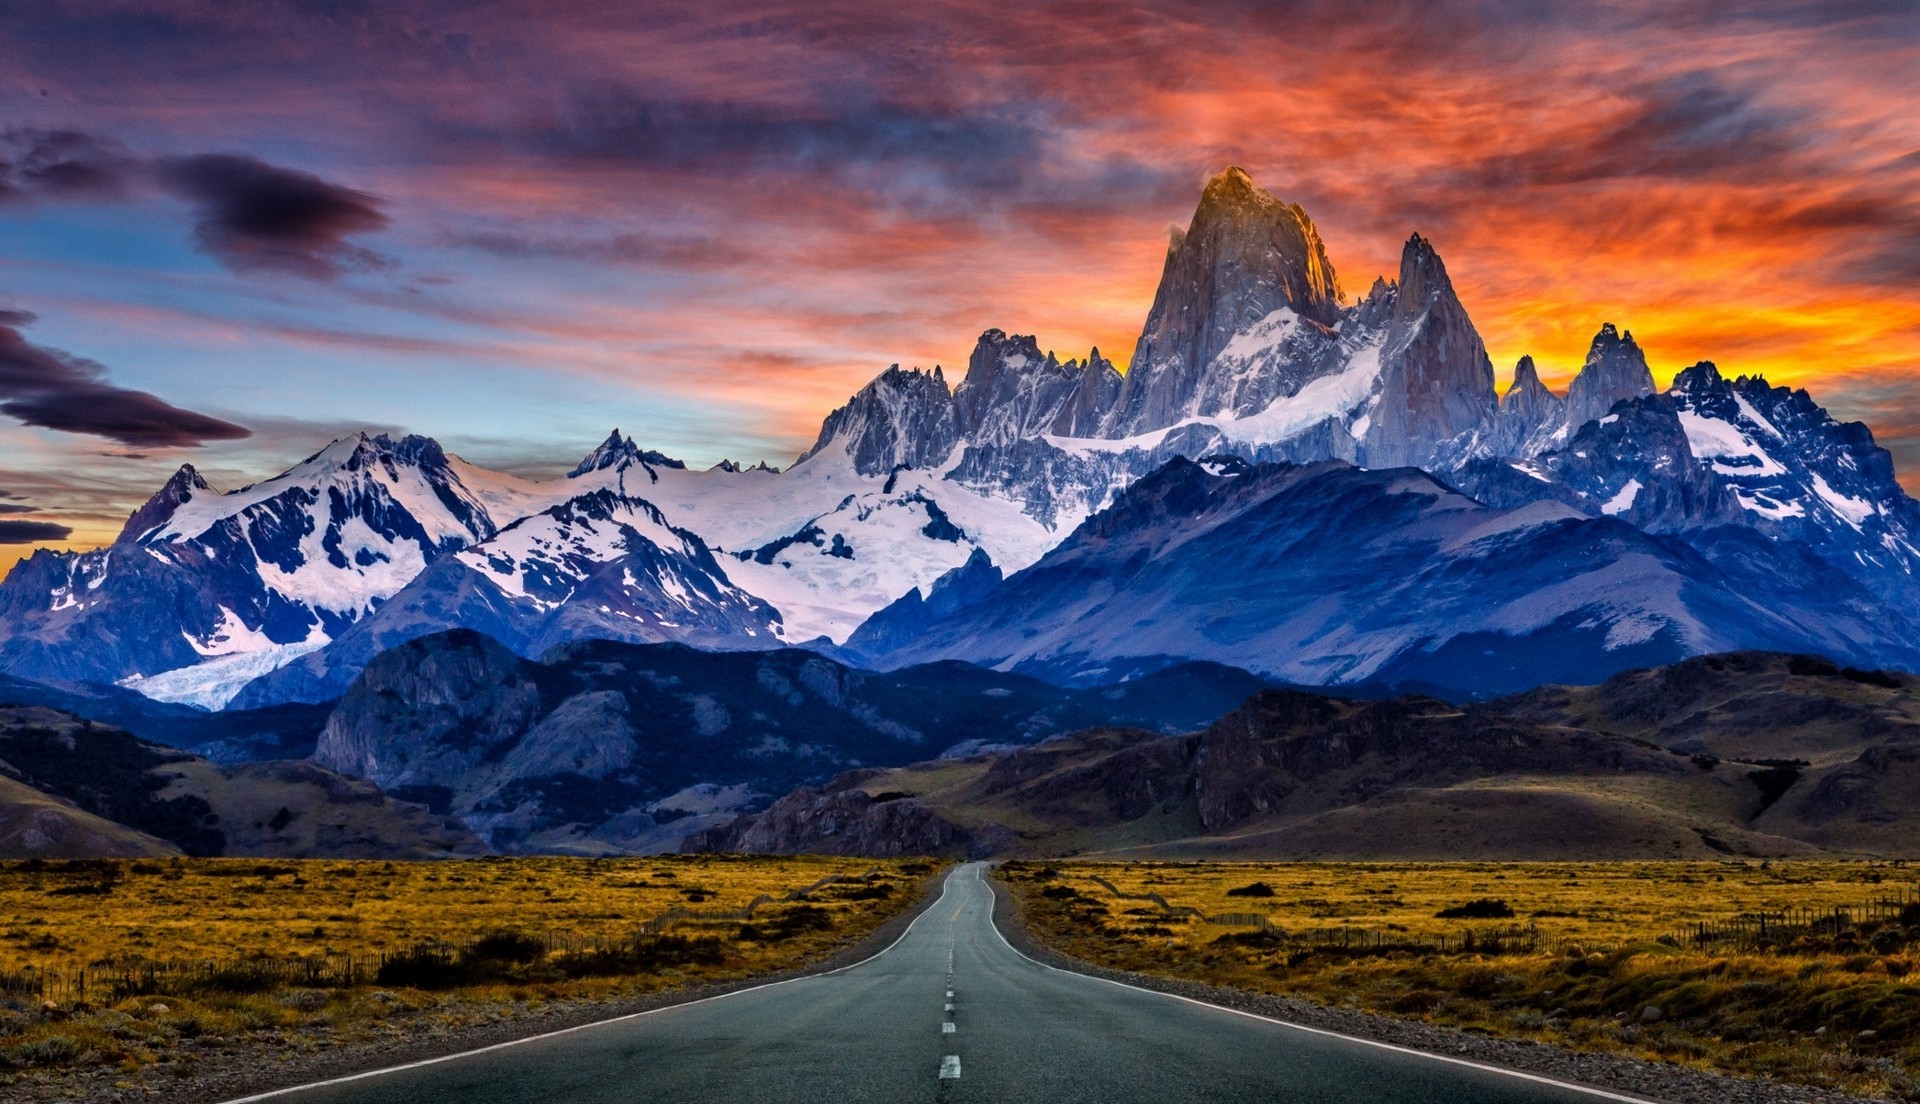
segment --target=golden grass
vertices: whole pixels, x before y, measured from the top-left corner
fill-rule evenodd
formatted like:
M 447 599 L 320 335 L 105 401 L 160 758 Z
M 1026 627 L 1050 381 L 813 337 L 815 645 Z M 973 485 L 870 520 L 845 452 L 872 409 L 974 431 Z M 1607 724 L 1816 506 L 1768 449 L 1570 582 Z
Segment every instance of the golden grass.
M 1906 1099 L 1920 1099 L 1920 981 L 1920 908 L 1903 918 L 1891 909 L 1832 936 L 1801 935 L 1769 947 L 1716 943 L 1699 950 L 1659 940 L 1702 922 L 1724 922 L 1760 911 L 1827 910 L 1920 892 L 1920 873 L 1901 864 L 1826 862 L 1718 863 L 1124 863 L 1010 863 L 1004 872 L 1039 936 L 1066 952 L 1113 967 L 1306 998 L 1325 1003 L 1555 1044 Z M 1206 915 L 1253 913 L 1267 916 L 1278 932 L 1164 916 L 1149 902 L 1116 898 L 1094 876 L 1127 893 L 1153 893 Z M 1442 920 L 1441 911 L 1490 897 L 1512 909 L 1510 919 Z M 1484 936 L 1518 928 L 1522 945 L 1487 954 Z M 1273 897 L 1226 894 L 1257 882 L 1271 888 Z M 1459 950 L 1468 932 L 1477 933 L 1480 950 Z
M 660 856 L 616 859 L 530 858 L 437 862 L 198 860 L 0 862 L 0 979 L 17 987 L 0 993 L 0 1083 L 35 1070 L 112 1062 L 137 1077 L 156 1064 L 179 1067 L 209 1042 L 250 1034 L 273 1043 L 297 1042 L 321 1032 L 327 1045 L 396 1033 L 424 1016 L 433 1030 L 516 1015 L 555 1001 L 618 999 L 736 979 L 813 961 L 864 937 L 913 902 L 933 863 L 821 857 Z M 338 963 L 350 956 L 361 965 L 357 985 L 308 985 L 198 977 L 181 966 L 204 962 L 244 969 L 251 961 L 304 959 Z M 749 920 L 695 915 L 653 935 L 636 938 L 644 924 L 676 908 L 711 914 L 741 910 L 762 895 L 773 898 Z M 391 969 L 381 978 L 380 963 L 424 945 L 439 946 L 442 976 Z M 482 953 L 501 932 L 524 938 L 502 958 Z M 140 985 L 139 963 L 171 965 L 153 984 Z M 34 977 L 54 982 L 43 994 L 16 988 Z M 783 898 L 829 878 L 838 879 L 797 901 Z M 71 982 L 83 968 L 90 982 L 83 994 Z M 63 1007 L 43 1011 L 48 995 Z

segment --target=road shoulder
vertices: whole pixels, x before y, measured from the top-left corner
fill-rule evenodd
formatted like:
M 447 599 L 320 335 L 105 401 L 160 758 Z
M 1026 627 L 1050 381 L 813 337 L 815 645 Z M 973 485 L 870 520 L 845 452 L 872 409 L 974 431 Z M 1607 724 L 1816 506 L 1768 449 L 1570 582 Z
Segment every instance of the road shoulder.
M 1063 970 L 1362 1039 L 1677 1104 L 1874 1104 L 1867 1098 L 1797 1085 L 1716 1074 L 1674 1065 L 1571 1051 L 1545 1044 L 1489 1035 L 1317 1004 L 1310 1001 L 1108 968 L 1059 952 L 1037 940 L 1027 926 L 1014 894 L 998 879 L 996 868 L 987 878 L 994 895 L 993 921 L 1005 939 L 1024 955 Z

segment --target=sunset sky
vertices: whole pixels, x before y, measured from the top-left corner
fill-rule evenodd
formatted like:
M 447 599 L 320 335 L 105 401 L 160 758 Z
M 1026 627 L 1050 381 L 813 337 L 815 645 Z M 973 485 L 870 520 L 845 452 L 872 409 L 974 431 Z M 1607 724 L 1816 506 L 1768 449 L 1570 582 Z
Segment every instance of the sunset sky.
M 473 461 L 542 475 L 565 469 L 614 426 L 691 463 L 794 459 L 829 409 L 890 363 L 957 368 L 983 328 L 1034 334 L 1064 358 L 1094 346 L 1124 365 L 1152 296 L 1170 225 L 1185 224 L 1206 175 L 1232 163 L 1315 218 L 1349 297 L 1394 267 L 1410 232 L 1434 240 L 1505 381 L 1523 352 L 1562 388 L 1603 320 L 1633 330 L 1662 382 L 1695 359 L 1809 389 L 1837 415 L 1868 421 L 1912 488 L 1920 473 L 1920 3 L 1667 3 L 1304 4 L 788 3 L 248 3 L 34 0 L 0 20 L 0 540 L 0 569 L 33 544 L 96 545 L 184 460 L 224 487 L 262 478 L 356 428 L 425 432 Z

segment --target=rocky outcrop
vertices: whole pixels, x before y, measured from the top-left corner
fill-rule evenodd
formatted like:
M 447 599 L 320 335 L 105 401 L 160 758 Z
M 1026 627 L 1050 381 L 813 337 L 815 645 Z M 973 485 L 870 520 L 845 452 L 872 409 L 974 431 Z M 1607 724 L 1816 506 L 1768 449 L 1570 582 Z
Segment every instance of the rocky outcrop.
M 764 812 L 742 816 L 728 824 L 690 835 L 681 844 L 681 851 L 780 854 L 806 853 L 881 857 L 922 856 L 982 857 L 993 852 L 991 846 L 975 840 L 973 833 L 936 814 L 912 797 L 892 794 L 871 795 L 856 789 L 800 789 L 776 802 Z
M 173 852 L 199 856 L 260 856 L 326 858 L 436 858 L 481 852 L 480 842 L 460 824 L 446 820 L 417 805 L 394 800 L 373 785 L 307 762 L 270 761 L 225 768 L 182 751 L 145 742 L 122 730 L 47 708 L 0 706 L 0 857 L 123 855 Z
M 399 786 L 456 787 L 475 767 L 500 759 L 543 712 L 540 691 L 517 656 L 491 638 L 469 630 L 453 630 L 384 653 L 368 664 L 330 716 L 312 758 L 323 766 L 391 788 Z
M 1338 281 L 1313 222 L 1297 204 L 1285 204 L 1257 187 L 1244 171 L 1234 166 L 1210 179 L 1188 229 L 1172 239 L 1156 296 L 1114 408 L 1105 421 L 1104 436 L 1123 437 L 1170 425 L 1195 411 L 1199 396 L 1208 389 L 1206 374 L 1215 359 L 1239 333 L 1283 309 L 1312 326 L 1331 327 L 1339 321 L 1342 307 Z

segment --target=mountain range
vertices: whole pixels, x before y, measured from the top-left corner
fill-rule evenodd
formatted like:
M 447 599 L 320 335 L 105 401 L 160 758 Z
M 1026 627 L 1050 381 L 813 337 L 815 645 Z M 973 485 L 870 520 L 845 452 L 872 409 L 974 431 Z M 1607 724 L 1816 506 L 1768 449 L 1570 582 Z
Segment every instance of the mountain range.
M 216 710 L 332 701 L 385 652 L 448 628 L 482 632 L 529 661 L 595 639 L 753 652 L 797 644 L 875 671 L 956 658 L 1081 687 L 1204 659 L 1297 685 L 1407 687 L 1465 699 L 1551 682 L 1595 683 L 1620 670 L 1737 648 L 1808 652 L 1867 667 L 1920 667 L 1920 515 L 1865 425 L 1835 422 L 1809 395 L 1695 363 L 1661 389 L 1632 333 L 1602 324 L 1566 395 L 1551 393 L 1525 358 L 1505 390 L 1432 242 L 1409 237 L 1397 273 L 1349 299 L 1310 217 L 1229 168 L 1208 181 L 1188 229 L 1172 237 L 1159 287 L 1125 374 L 1096 351 L 1062 360 L 1029 336 L 984 332 L 957 386 L 941 370 L 889 368 L 825 418 L 818 440 L 785 471 L 727 463 L 699 472 L 614 432 L 561 479 L 534 481 L 475 467 L 424 437 L 348 437 L 263 483 L 223 492 L 185 466 L 101 550 L 34 553 L 0 583 L 0 673 L 69 688 L 120 686 L 157 701 Z

